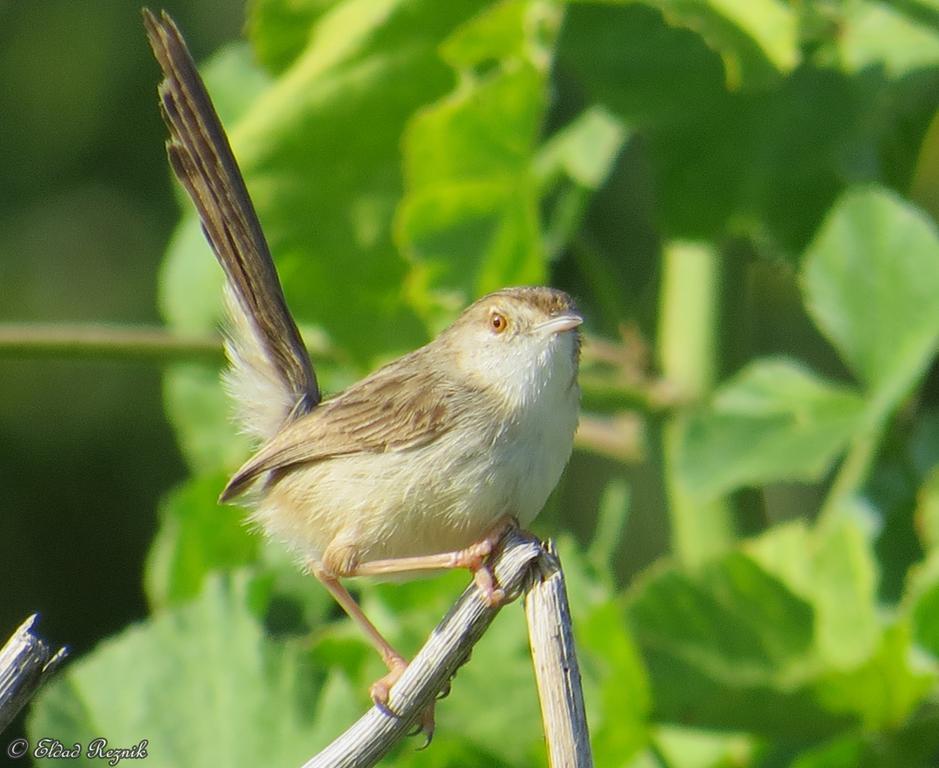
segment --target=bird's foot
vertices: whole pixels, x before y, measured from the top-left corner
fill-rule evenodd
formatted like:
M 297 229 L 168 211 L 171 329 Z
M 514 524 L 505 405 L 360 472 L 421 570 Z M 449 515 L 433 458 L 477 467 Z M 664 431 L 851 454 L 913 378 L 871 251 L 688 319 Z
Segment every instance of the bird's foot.
M 400 678 L 408 666 L 404 659 L 394 659 L 389 662 L 390 671 L 370 686 L 369 694 L 375 706 L 386 715 L 396 718 L 400 716 L 389 705 L 390 690 Z M 432 703 L 425 708 L 416 724 L 414 734 L 423 733 L 426 741 L 419 749 L 424 749 L 429 745 L 433 737 L 435 726 L 434 704 Z

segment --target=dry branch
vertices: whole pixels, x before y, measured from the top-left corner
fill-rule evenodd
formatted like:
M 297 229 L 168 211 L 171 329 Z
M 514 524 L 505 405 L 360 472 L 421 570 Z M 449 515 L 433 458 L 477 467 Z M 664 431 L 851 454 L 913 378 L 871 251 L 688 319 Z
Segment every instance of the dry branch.
M 575 651 L 571 620 L 564 576 L 552 542 L 546 544 L 546 551 L 539 561 L 543 574 L 527 593 L 525 603 L 531 649 L 540 699 L 550 764 L 554 768 L 589 768 L 593 765 L 579 668 Z
M 494 557 L 492 565 L 497 581 L 506 592 L 507 601 L 514 600 L 534 586 L 535 597 L 529 612 L 529 621 L 533 610 L 537 621 L 538 638 L 567 638 L 562 653 L 555 650 L 551 639 L 532 639 L 533 649 L 537 649 L 535 669 L 541 694 L 547 736 L 554 766 L 572 766 L 579 768 L 592 765 L 583 708 L 580 679 L 573 647 L 569 613 L 558 562 L 549 543 L 548 551 L 529 534 L 513 529 L 507 533 Z M 375 765 L 401 739 L 409 732 L 422 711 L 446 686 L 459 667 L 468 659 L 472 649 L 500 609 L 487 606 L 475 586 L 470 585 L 430 637 L 391 692 L 389 704 L 396 717 L 374 707 L 324 750 L 304 764 L 303 768 L 364 768 Z M 544 698 L 563 688 L 566 692 L 563 706 L 547 708 Z M 542 675 L 557 677 L 556 657 L 570 673 L 562 681 L 541 679 Z M 574 720 L 570 725 L 558 722 L 567 712 Z
M 35 613 L 23 623 L 0 651 L 0 733 L 4 730 L 33 695 L 55 670 L 67 654 L 66 648 L 61 648 L 53 654 L 49 645 L 31 630 L 38 619 Z
M 408 732 L 422 711 L 445 687 L 458 668 L 467 660 L 472 648 L 492 621 L 499 609 L 487 606 L 475 586 L 471 585 L 436 628 L 391 692 L 389 706 L 399 717 L 391 716 L 374 707 L 323 751 L 305 764 L 303 768 L 361 768 L 374 765 Z M 510 600 L 518 597 L 530 584 L 536 562 L 542 551 L 540 543 L 525 532 L 511 530 L 504 539 L 493 563 L 496 578 Z

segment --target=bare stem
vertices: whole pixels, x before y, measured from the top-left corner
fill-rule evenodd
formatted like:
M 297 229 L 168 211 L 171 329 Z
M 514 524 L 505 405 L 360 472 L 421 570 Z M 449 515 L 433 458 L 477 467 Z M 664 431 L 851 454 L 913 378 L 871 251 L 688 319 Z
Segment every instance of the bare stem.
M 582 412 L 575 438 L 575 446 L 580 449 L 628 464 L 641 462 L 645 457 L 644 421 L 636 412 L 623 412 L 607 416 L 601 416 Z
M 0 651 L 0 734 L 16 716 L 20 710 L 55 670 L 67 654 L 66 648 L 60 648 L 57 652 L 53 653 L 47 643 L 32 631 L 38 616 L 34 614 L 23 623 Z
M 120 326 L 101 324 L 56 324 L 2 323 L 0 327 L 0 357 L 26 356 L 93 357 L 129 358 L 163 360 L 203 360 L 219 364 L 223 358 L 221 339 L 216 334 L 183 335 L 160 327 L 146 326 Z
M 705 398 L 713 386 L 717 361 L 718 300 L 721 272 L 720 255 L 709 245 L 677 242 L 668 244 L 664 250 L 658 341 L 658 354 L 664 376 L 677 387 L 684 402 L 693 403 Z M 680 466 L 681 447 L 687 425 L 686 414 L 677 410 L 663 423 L 662 446 L 673 550 L 680 561 L 688 565 L 697 565 L 731 545 L 735 539 L 735 525 L 731 506 L 726 498 L 704 501 L 697 498 L 685 487 Z
M 575 650 L 570 613 L 564 577 L 553 543 L 548 541 L 545 554 L 539 560 L 543 574 L 526 595 L 525 604 L 533 659 L 551 768 L 591 768 L 593 764 L 580 673 Z

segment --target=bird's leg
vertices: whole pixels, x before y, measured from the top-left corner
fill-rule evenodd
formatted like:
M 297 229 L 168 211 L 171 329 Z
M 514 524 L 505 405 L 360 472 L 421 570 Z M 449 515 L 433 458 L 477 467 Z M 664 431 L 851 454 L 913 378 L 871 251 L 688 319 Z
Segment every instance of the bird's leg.
M 383 575 L 413 571 L 464 568 L 468 568 L 473 574 L 475 582 L 487 604 L 491 606 L 498 606 L 505 600 L 505 592 L 495 585 L 494 576 L 486 560 L 508 529 L 517 525 L 515 518 L 508 515 L 501 516 L 483 539 L 462 550 L 432 555 L 376 560 L 354 565 L 348 575 L 363 576 Z
M 317 563 L 311 563 L 310 567 L 314 575 L 327 589 L 347 614 L 360 628 L 376 649 L 389 670 L 388 674 L 373 683 L 369 690 L 370 698 L 378 708 L 390 715 L 397 716 L 388 706 L 390 690 L 407 668 L 408 663 L 400 653 L 394 649 L 364 613 L 354 598 L 335 576 Z M 424 733 L 426 740 L 425 746 L 431 742 L 435 726 L 434 715 L 434 705 L 430 704 L 422 713 L 420 721 L 420 730 Z
M 366 563 L 357 563 L 352 555 L 341 547 L 328 554 L 326 559 L 334 564 L 331 568 L 315 562 L 310 564 L 311 571 L 323 584 L 347 614 L 360 628 L 378 652 L 389 670 L 388 674 L 376 681 L 370 688 L 370 696 L 377 707 L 394 716 L 388 705 L 390 690 L 407 668 L 408 662 L 388 642 L 364 613 L 356 601 L 339 580 L 337 571 L 343 576 L 372 576 L 424 570 L 467 568 L 474 574 L 474 581 L 488 604 L 496 607 L 505 599 L 505 592 L 496 586 L 492 572 L 486 561 L 506 531 L 517 524 L 516 518 L 506 515 L 499 518 L 490 530 L 481 540 L 462 550 L 432 555 L 371 561 Z M 429 745 L 434 729 L 434 705 L 430 704 L 421 715 L 420 727 Z
M 338 578 L 318 567 L 313 567 L 313 573 L 333 596 L 346 613 L 361 629 L 376 649 L 390 671 L 403 670 L 407 665 L 406 660 L 388 642 L 363 612 L 356 601 L 348 591 L 341 583 Z

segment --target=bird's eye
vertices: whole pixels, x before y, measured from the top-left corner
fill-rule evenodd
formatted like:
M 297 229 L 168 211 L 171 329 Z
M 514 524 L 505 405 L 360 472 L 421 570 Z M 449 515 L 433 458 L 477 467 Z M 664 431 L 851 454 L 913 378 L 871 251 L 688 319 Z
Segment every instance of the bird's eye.
M 489 321 L 490 328 L 495 334 L 500 334 L 505 331 L 508 326 L 508 320 L 505 315 L 498 311 L 494 311 L 490 314 Z

